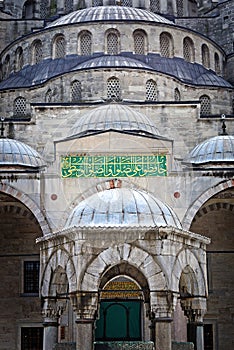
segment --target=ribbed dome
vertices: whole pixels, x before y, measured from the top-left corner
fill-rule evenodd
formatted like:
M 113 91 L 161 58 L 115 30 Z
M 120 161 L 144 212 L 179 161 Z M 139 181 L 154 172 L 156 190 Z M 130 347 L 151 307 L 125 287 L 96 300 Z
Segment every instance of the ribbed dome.
M 127 106 L 115 103 L 110 103 L 110 104 L 101 106 L 90 111 L 85 113 L 74 125 L 71 130 L 70 137 L 76 136 L 77 137 L 100 132 L 111 130 L 134 133 L 143 134 L 159 135 L 157 128 L 154 125 L 148 118 L 147 116 Z
M 47 28 L 50 27 L 79 23 L 102 21 L 142 21 L 158 23 L 171 24 L 173 25 L 174 23 L 163 17 L 147 10 L 144 10 L 137 8 L 118 6 L 100 6 L 96 7 L 92 7 L 81 10 L 75 11 L 56 20 L 47 26 Z
M 82 227 L 119 227 L 127 226 L 148 227 L 173 226 L 181 229 L 181 225 L 175 213 L 166 205 L 152 195 L 144 191 L 124 188 L 115 188 L 99 192 L 92 195 L 78 204 L 73 211 L 67 221 L 65 228 L 77 226 Z
M 46 165 L 39 153 L 31 147 L 19 141 L 12 139 L 4 138 L 0 138 L 0 169 L 5 166 L 10 167 L 15 167 L 40 168 Z
M 195 164 L 213 163 L 224 162 L 234 162 L 234 136 L 228 135 L 220 135 L 209 139 L 199 144 L 193 149 L 185 160 L 187 162 Z

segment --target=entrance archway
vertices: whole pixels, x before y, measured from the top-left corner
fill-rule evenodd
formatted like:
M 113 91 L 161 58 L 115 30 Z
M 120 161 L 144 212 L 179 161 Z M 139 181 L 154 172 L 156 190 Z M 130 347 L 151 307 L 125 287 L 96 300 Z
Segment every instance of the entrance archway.
M 126 276 L 119 276 L 114 278 L 105 285 L 100 295 L 101 300 L 100 302 L 99 319 L 96 324 L 95 338 L 99 341 L 131 341 L 142 340 L 142 309 L 143 293 L 140 289 L 140 286 L 132 279 Z

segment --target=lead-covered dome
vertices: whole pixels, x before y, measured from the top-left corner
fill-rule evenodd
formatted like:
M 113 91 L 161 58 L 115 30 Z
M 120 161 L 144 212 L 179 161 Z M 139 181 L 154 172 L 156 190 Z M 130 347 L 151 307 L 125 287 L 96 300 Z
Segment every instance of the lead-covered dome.
M 0 138 L 0 171 L 12 171 L 16 170 L 21 171 L 25 170 L 32 171 L 37 171 L 45 166 L 45 163 L 42 158 L 38 152 L 28 145 L 22 142 L 13 139 L 5 138 Z
M 173 22 L 159 15 L 149 11 L 136 8 L 120 6 L 100 6 L 96 7 L 92 7 L 81 10 L 75 11 L 56 20 L 47 26 L 46 28 L 72 24 L 90 22 L 107 21 L 135 21 L 151 22 L 158 23 L 169 24 L 173 25 Z
M 161 138 L 157 129 L 147 116 L 125 105 L 116 103 L 109 103 L 93 109 L 87 112 L 75 123 L 70 132 L 69 137 L 80 137 L 97 133 L 108 131 L 128 132 L 129 133 L 141 135 L 149 135 Z
M 112 188 L 94 194 L 81 202 L 75 207 L 67 221 L 65 228 L 74 227 L 132 227 L 163 227 L 170 226 L 178 228 L 182 228 L 180 222 L 176 215 L 171 208 L 153 196 L 153 195 L 141 190 L 122 188 Z
M 211 138 L 199 144 L 189 153 L 188 157 L 186 157 L 185 162 L 191 163 L 195 165 L 213 164 L 222 163 L 234 163 L 234 136 L 228 135 L 220 135 Z

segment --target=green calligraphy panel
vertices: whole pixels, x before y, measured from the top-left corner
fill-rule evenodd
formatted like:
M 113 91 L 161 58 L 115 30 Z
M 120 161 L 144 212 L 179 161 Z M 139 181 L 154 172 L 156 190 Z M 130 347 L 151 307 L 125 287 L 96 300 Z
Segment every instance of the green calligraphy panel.
M 103 156 L 61 156 L 61 174 L 62 178 L 81 178 L 102 177 L 106 178 L 111 177 L 136 177 L 159 176 L 167 176 L 167 159 L 166 155 L 128 155 L 130 156 L 120 155 L 107 156 L 101 155 Z

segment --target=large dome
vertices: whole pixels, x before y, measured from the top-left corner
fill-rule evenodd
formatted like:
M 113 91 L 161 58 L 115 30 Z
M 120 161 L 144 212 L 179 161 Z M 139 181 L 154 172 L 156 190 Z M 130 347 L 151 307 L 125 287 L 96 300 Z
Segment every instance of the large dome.
M 123 226 L 144 227 L 159 227 L 172 226 L 177 228 L 181 228 L 181 225 L 176 215 L 171 208 L 157 199 L 152 195 L 144 191 L 125 188 L 115 188 L 102 191 L 94 194 L 84 200 L 75 207 L 67 221 L 65 228 L 77 226 L 78 227 L 114 227 Z
M 45 166 L 45 163 L 39 153 L 31 147 L 22 142 L 12 139 L 4 138 L 0 138 L 0 171 L 5 170 L 13 170 L 15 169 L 22 170 L 26 168 L 28 169 L 35 170 Z
M 91 110 L 85 113 L 74 125 L 71 130 L 69 137 L 80 137 L 106 131 L 116 131 L 123 132 L 136 133 L 134 134 L 157 136 L 155 137 L 161 138 L 157 129 L 147 116 L 125 105 L 120 104 L 116 103 L 110 103 Z
M 234 162 L 234 136 L 228 135 L 220 135 L 209 139 L 199 144 L 189 153 L 188 157 L 186 157 L 185 161 L 196 165 L 210 163 L 219 163 L 228 162 L 226 163 Z
M 97 7 L 92 7 L 81 10 L 78 10 L 62 17 L 56 20 L 47 26 L 47 28 L 50 27 L 73 24 L 78 23 L 95 22 L 100 21 L 135 21 L 133 22 L 139 21 L 159 23 L 168 24 L 174 24 L 173 22 L 161 16 L 147 10 L 144 10 L 137 8 L 118 6 L 99 6 Z

